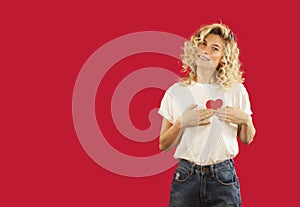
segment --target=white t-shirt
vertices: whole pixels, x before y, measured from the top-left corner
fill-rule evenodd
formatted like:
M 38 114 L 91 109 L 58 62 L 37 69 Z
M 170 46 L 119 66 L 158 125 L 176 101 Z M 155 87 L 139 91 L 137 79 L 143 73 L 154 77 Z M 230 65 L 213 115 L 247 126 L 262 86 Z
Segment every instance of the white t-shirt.
M 177 159 L 186 159 L 201 165 L 206 165 L 215 164 L 234 157 L 238 154 L 237 129 L 237 125 L 220 121 L 214 114 L 211 118 L 211 124 L 185 128 L 176 149 L 174 156 Z M 195 109 L 210 108 L 210 104 L 215 108 L 228 106 L 240 108 L 241 109 L 250 115 L 252 114 L 249 98 L 247 91 L 243 84 L 235 84 L 225 92 L 220 86 L 213 84 L 202 84 L 195 82 L 189 85 L 183 85 L 180 83 L 173 84 L 166 92 L 162 100 L 158 113 L 168 120 L 172 125 L 180 117 L 186 108 L 193 104 L 197 104 L 199 106 Z

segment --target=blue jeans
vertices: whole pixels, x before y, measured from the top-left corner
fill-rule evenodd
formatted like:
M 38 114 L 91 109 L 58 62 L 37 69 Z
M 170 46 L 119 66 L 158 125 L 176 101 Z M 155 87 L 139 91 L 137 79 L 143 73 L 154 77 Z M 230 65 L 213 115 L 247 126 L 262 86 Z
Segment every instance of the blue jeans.
M 169 207 L 237 207 L 241 206 L 240 187 L 237 175 L 235 170 L 233 161 L 231 159 L 214 165 L 200 166 L 181 159 L 175 172 L 172 183 L 170 198 Z

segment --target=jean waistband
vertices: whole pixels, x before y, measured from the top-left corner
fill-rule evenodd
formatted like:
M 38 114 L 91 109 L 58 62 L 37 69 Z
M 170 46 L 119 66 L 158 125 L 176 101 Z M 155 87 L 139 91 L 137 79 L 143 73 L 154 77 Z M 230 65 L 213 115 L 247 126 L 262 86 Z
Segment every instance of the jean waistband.
M 234 167 L 234 163 L 232 159 L 229 159 L 219 163 L 210 165 L 198 165 L 190 161 L 184 159 L 180 159 L 178 166 L 188 169 L 194 170 L 198 170 L 198 171 L 203 172 L 207 171 L 210 172 L 216 172 L 222 169 L 230 167 Z

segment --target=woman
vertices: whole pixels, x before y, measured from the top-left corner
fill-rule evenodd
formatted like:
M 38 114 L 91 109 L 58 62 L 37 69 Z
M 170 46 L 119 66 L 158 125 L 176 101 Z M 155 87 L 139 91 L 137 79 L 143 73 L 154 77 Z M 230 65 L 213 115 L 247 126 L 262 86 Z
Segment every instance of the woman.
M 159 112 L 163 117 L 162 127 L 160 135 L 160 149 L 164 151 L 176 146 L 174 157 L 179 160 L 177 169 L 174 174 L 170 196 L 169 206 L 177 207 L 182 206 L 194 207 L 205 206 L 241 206 L 241 202 L 239 182 L 234 167 L 233 159 L 238 153 L 238 147 L 237 136 L 244 144 L 250 144 L 255 134 L 255 129 L 252 122 L 249 96 L 243 84 L 242 72 L 240 71 L 239 50 L 233 34 L 225 24 L 211 24 L 200 28 L 192 37 L 190 41 L 185 41 L 184 52 L 182 56 L 183 71 L 188 73 L 187 77 L 183 78 L 180 82 L 173 85 L 167 90 L 162 100 Z

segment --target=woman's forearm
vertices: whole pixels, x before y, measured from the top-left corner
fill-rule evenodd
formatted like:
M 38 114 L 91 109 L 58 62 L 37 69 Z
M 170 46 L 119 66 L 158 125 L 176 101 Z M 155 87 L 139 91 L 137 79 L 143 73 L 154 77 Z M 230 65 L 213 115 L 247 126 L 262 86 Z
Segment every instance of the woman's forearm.
M 238 136 L 242 142 L 246 144 L 250 144 L 253 140 L 254 136 L 256 132 L 255 128 L 253 124 L 252 119 L 250 116 L 249 118 L 245 124 L 242 124 L 238 125 Z
M 169 149 L 172 145 L 177 145 L 178 142 L 180 137 L 184 130 L 181 127 L 181 122 L 179 118 L 178 120 L 165 131 L 161 133 L 160 138 L 160 142 L 159 146 L 160 150 L 164 151 Z

